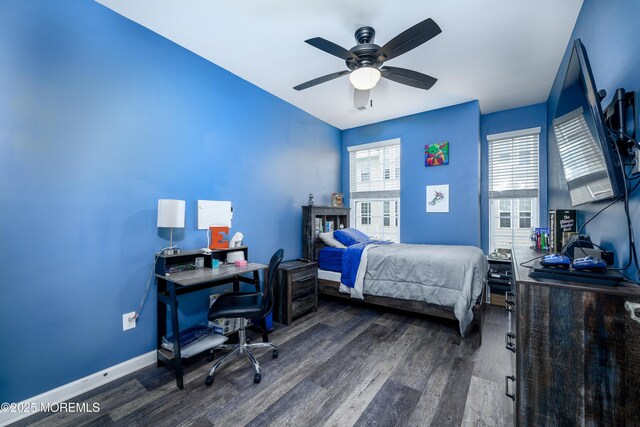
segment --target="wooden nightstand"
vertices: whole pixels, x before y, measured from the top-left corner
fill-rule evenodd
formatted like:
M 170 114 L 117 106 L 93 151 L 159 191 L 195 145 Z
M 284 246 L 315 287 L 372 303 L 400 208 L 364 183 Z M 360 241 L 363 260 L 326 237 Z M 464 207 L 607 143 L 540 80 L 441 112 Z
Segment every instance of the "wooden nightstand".
M 274 320 L 287 325 L 291 323 L 293 318 L 312 310 L 316 310 L 318 305 L 318 263 L 296 260 L 281 263 L 278 272 L 278 278 L 276 287 L 274 290 L 275 301 L 274 310 Z

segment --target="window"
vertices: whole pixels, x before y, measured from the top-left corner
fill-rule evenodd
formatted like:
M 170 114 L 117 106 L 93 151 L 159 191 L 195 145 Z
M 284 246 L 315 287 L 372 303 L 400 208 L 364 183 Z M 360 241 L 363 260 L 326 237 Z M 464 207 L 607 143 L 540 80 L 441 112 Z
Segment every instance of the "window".
M 500 200 L 500 219 L 499 228 L 511 228 L 511 200 Z
M 359 222 L 363 225 L 370 225 L 371 223 L 371 203 L 367 202 L 364 202 L 360 203 L 360 208 L 361 216 L 360 214 L 361 222 Z
M 510 213 L 506 212 L 500 212 L 500 228 L 510 228 L 511 226 L 511 220 Z
M 392 168 L 394 165 L 395 159 L 391 157 L 385 158 L 384 159 L 384 167 L 383 176 L 385 180 L 393 179 L 392 178 Z M 394 168 L 396 173 L 396 177 L 398 177 L 397 170 L 397 168 Z
M 513 246 L 529 246 L 530 228 L 536 226 L 538 219 L 539 155 L 538 150 L 540 128 L 524 130 L 488 136 L 489 150 L 489 223 L 490 251 L 500 248 L 509 248 Z
M 368 182 L 370 179 L 370 166 L 368 161 L 362 161 L 360 167 L 360 181 L 363 182 Z
M 399 222 L 398 221 L 398 211 L 399 213 L 398 206 L 398 201 L 394 201 L 394 211 L 395 227 L 398 227 Z
M 603 155 L 590 130 L 584 116 L 582 107 L 554 120 L 554 128 L 564 172 L 570 191 L 573 206 L 613 196 L 613 191 Z
M 384 201 L 383 204 L 383 213 L 384 217 L 383 219 L 384 225 L 385 227 L 389 227 L 391 223 L 390 208 L 390 201 Z
M 400 196 L 400 139 L 349 147 L 351 204 L 355 228 L 374 238 L 399 242 L 399 212 L 398 208 Z
M 530 199 L 519 199 L 519 228 L 524 229 L 530 230 L 532 226 L 531 220 L 532 200 Z

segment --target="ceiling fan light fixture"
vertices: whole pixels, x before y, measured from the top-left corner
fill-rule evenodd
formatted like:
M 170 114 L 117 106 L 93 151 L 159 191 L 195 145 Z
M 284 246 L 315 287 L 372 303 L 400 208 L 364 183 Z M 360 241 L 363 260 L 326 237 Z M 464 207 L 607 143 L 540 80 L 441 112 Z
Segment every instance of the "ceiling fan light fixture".
M 381 76 L 380 71 L 376 68 L 365 66 L 367 67 L 361 67 L 357 69 L 350 73 L 349 78 L 350 81 L 355 88 L 361 90 L 368 90 L 376 86 Z

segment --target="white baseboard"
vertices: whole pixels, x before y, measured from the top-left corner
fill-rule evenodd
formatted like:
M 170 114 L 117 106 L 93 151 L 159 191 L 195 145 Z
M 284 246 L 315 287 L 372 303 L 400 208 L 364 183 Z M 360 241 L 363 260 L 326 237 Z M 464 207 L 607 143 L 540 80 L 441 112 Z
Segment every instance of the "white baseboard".
M 17 405 L 18 408 L 25 407 L 39 409 L 41 404 L 49 404 L 60 403 L 129 374 L 149 365 L 155 363 L 157 359 L 155 349 L 153 351 L 146 353 L 95 373 L 25 400 Z M 0 427 L 7 425 L 34 414 L 34 411 L 26 412 L 4 412 L 0 411 Z

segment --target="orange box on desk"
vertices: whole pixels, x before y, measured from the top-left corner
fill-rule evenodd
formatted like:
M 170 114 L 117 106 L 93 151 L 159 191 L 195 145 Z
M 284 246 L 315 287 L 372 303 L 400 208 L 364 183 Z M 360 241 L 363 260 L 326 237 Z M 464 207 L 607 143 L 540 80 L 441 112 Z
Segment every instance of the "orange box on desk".
M 229 227 L 219 227 L 215 226 L 209 228 L 211 233 L 211 241 L 209 249 L 225 249 L 229 247 L 229 241 L 224 239 L 224 235 L 229 235 Z

